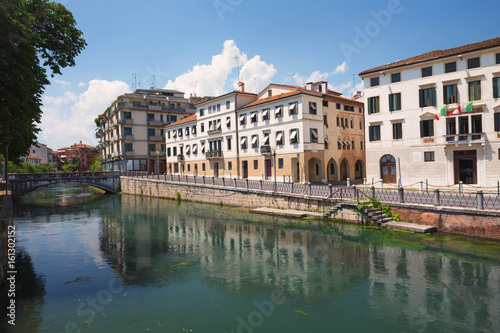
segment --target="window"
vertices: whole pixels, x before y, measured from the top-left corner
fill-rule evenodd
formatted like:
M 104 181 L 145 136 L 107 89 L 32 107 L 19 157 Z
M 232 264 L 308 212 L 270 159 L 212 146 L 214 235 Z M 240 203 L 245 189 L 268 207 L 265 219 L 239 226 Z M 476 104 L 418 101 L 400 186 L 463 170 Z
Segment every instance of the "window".
M 232 170 L 232 162 L 230 161 L 228 161 L 228 167 L 227 167 L 229 171 Z
M 240 140 L 241 149 L 247 149 L 247 137 L 242 137 Z
M 316 102 L 309 102 L 309 113 L 312 114 L 317 114 L 317 106 Z
M 312 128 L 310 130 L 311 142 L 317 143 L 319 139 L 318 133 L 318 129 Z
M 190 145 L 187 145 L 186 148 L 186 155 L 190 155 L 191 152 Z
M 379 113 L 380 111 L 379 101 L 379 97 L 378 96 L 376 97 L 372 97 L 368 98 L 368 114 L 370 114 Z
M 125 152 L 132 152 L 133 150 L 133 144 L 131 143 L 125 143 Z
M 402 110 L 401 109 L 401 93 L 397 93 L 393 94 L 390 94 L 389 97 L 389 107 L 390 111 Z
M 196 131 L 196 125 L 193 125 L 191 129 L 191 132 L 192 134 L 196 134 L 197 129 Z
M 187 170 L 189 173 L 190 170 L 190 166 L 192 165 L 188 164 L 187 166 Z
M 272 95 L 272 90 L 268 90 L 268 97 L 271 97 Z
M 469 101 L 474 101 L 481 100 L 481 81 L 479 80 L 475 81 L 471 81 L 468 83 L 469 87 Z
M 436 91 L 435 87 L 431 87 L 433 88 L 420 89 L 419 92 L 419 103 L 420 107 L 435 106 L 436 104 Z
M 258 135 L 252 135 L 252 139 L 251 144 L 252 144 L 252 148 L 258 148 Z
M 275 107 L 275 118 L 279 118 L 283 116 L 282 106 L 279 106 Z
M 254 168 L 254 170 L 257 170 L 258 168 L 258 160 L 253 160 Z
M 176 122 L 177 120 L 177 116 L 175 115 L 171 115 L 170 118 L 171 123 L 172 122 Z
M 284 141 L 283 135 L 284 137 L 284 132 L 282 131 L 280 131 L 276 133 L 276 145 L 283 145 Z
M 255 111 L 251 113 L 250 120 L 251 123 L 256 123 L 257 121 L 257 111 Z
M 239 118 L 240 124 L 241 125 L 245 125 L 246 123 L 246 114 L 242 114 L 242 116 L 241 114 Z
M 449 62 L 451 63 L 446 63 L 445 66 L 445 73 L 456 72 L 456 62 Z
M 391 83 L 393 83 L 400 82 L 401 80 L 401 73 L 393 73 L 395 74 L 391 74 Z
M 328 101 L 324 100 L 323 100 L 322 104 L 324 107 L 328 107 Z
M 372 125 L 370 126 L 369 127 L 369 141 L 379 141 L 381 140 L 380 133 L 380 125 Z
M 202 171 L 205 171 L 206 170 L 205 165 L 205 163 L 202 163 Z
M 148 113 L 147 116 L 147 120 L 150 121 L 154 121 L 154 114 L 152 114 Z
M 185 130 L 185 135 L 188 136 L 189 136 L 190 132 L 190 131 L 189 127 L 186 127 Z
M 359 129 L 363 129 L 362 122 L 361 120 L 359 123 Z
M 203 133 L 204 131 L 204 123 L 201 123 L 200 126 L 200 132 Z
M 293 144 L 297 144 L 298 142 L 298 129 L 292 129 L 290 132 L 290 143 Z
M 296 114 L 298 113 L 297 108 L 297 103 L 290 103 L 289 106 L 289 114 L 292 115 Z
M 340 119 L 338 115 L 336 118 L 337 127 L 340 127 Z
M 227 149 L 228 151 L 232 150 L 232 141 L 231 137 L 229 137 L 226 139 L 227 145 Z
M 428 66 L 430 67 L 425 67 L 421 69 L 421 76 L 424 77 L 432 76 L 432 66 Z
M 370 85 L 371 87 L 378 86 L 380 84 L 379 81 L 379 77 L 374 77 L 376 78 L 371 78 L 370 81 Z
M 124 119 L 131 119 L 131 112 L 124 112 Z
M 270 134 L 271 133 L 268 132 L 264 133 L 264 136 L 263 145 L 268 146 L 269 146 L 270 142 L 269 141 Z
M 500 112 L 496 112 L 495 114 L 494 112 L 494 131 L 495 131 L 499 132 L 500 130 Z
M 469 69 L 477 68 L 480 67 L 480 57 L 475 57 L 477 58 L 472 58 L 467 60 L 468 68 Z
M 499 86 L 500 78 L 498 77 L 494 77 L 493 80 L 493 97 L 496 98 L 500 98 L 500 84 Z
M 328 128 L 328 121 L 327 114 L 324 114 L 323 117 L 323 121 L 325 126 Z
M 341 127 L 345 128 L 344 122 L 344 118 L 339 119 L 341 120 Z
M 424 161 L 426 162 L 430 162 L 435 161 L 435 156 L 434 152 L 424 152 Z
M 178 136 L 179 138 L 183 136 L 183 134 L 182 129 L 178 129 Z
M 173 147 L 173 156 L 177 156 L 177 147 Z
M 500 64 L 500 53 L 497 53 L 496 56 L 496 64 Z
M 402 123 L 394 123 L 392 124 L 393 130 L 393 139 L 395 140 L 402 139 Z
M 220 111 L 221 107 L 220 109 L 220 104 L 217 104 L 217 111 Z
M 360 141 L 360 149 L 363 150 L 363 141 Z
M 208 108 L 208 112 L 210 115 L 212 111 L 212 107 L 210 105 Z
M 284 167 L 284 160 L 283 158 L 279 158 L 278 161 L 278 169 L 283 169 Z
M 264 109 L 262 113 L 262 120 L 264 121 L 269 120 L 269 110 L 271 109 Z
M 155 136 L 155 130 L 150 128 L 148 128 L 148 136 Z M 182 133 L 182 130 L 181 131 Z
M 124 130 L 124 134 L 125 136 L 130 135 L 132 135 L 132 128 L 128 127 L 125 127 Z
M 353 128 L 353 121 L 351 118 L 350 123 L 350 127 Z
M 197 144 L 193 144 L 193 146 L 192 150 L 193 154 L 197 154 L 198 146 Z
M 341 150 L 342 149 L 342 145 L 340 139 L 338 141 L 338 150 Z
M 155 151 L 156 150 L 155 145 L 156 144 L 148 144 L 148 151 L 151 152 Z
M 346 111 L 350 111 L 354 112 L 354 108 L 353 106 L 345 105 L 344 106 L 344 110 Z
M 420 123 L 420 136 L 421 138 L 428 137 L 433 137 L 434 135 L 433 119 L 429 119 L 427 120 L 421 120 Z
M 337 103 L 336 104 L 336 109 L 340 109 L 339 110 L 341 109 L 341 104 Z
M 226 109 L 229 109 L 230 107 L 230 101 L 226 101 Z
M 202 117 L 204 116 L 204 109 L 203 108 L 199 110 L 199 114 L 201 118 Z
M 478 134 L 483 132 L 482 127 L 482 116 L 480 115 L 473 115 L 471 117 L 472 133 L 478 133 Z M 473 136 L 473 140 L 474 138 L 476 136 Z
M 355 141 L 351 141 L 351 149 L 354 150 L 355 150 Z
M 205 143 L 205 141 L 201 141 L 201 153 L 204 154 L 206 150 Z
M 458 101 L 458 91 L 457 84 L 453 84 L 449 85 L 444 85 L 443 88 L 443 103 L 447 105 L 448 104 L 457 103 Z
M 167 149 L 167 157 L 170 157 L 171 155 L 171 149 L 169 146 Z

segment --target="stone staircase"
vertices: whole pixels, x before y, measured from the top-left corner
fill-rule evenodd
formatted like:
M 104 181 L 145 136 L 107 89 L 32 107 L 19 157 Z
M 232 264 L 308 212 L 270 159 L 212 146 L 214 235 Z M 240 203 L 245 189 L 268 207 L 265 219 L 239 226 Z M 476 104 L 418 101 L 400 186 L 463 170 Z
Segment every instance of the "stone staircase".
M 375 208 L 370 208 L 366 210 L 366 213 L 371 222 L 371 224 L 382 226 L 387 223 L 392 222 L 392 218 L 385 217 L 385 215 L 381 209 Z

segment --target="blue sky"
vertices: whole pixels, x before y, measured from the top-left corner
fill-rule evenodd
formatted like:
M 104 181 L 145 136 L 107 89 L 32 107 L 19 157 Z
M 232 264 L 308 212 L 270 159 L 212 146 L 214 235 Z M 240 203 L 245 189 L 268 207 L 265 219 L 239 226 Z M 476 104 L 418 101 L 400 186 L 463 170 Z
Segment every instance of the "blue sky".
M 93 120 L 99 114 L 120 94 L 132 91 L 136 82 L 136 88 L 167 87 L 201 95 L 214 95 L 233 90 L 238 77 L 237 63 L 240 67 L 240 79 L 246 83 L 247 91 L 263 89 L 269 82 L 301 85 L 310 80 L 327 80 L 331 88 L 349 96 L 361 87 L 361 80 L 357 74 L 364 70 L 438 49 L 444 49 L 500 36 L 498 21 L 500 2 L 491 0 L 478 2 L 464 1 L 392 0 L 375 1 L 359 0 L 355 2 L 319 0 L 315 1 L 211 0 L 146 0 L 142 1 L 90 0 L 61 0 L 72 13 L 89 46 L 77 58 L 75 67 L 63 70 L 63 75 L 56 76 L 44 94 L 43 114 L 39 140 L 55 150 L 79 142 L 96 145 Z

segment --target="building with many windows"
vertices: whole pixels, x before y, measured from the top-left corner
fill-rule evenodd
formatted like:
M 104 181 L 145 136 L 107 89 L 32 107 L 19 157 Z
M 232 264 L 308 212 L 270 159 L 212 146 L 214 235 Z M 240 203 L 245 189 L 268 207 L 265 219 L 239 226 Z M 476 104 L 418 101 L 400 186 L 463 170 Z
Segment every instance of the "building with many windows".
M 97 147 L 101 155 L 103 170 L 134 170 L 147 171 L 151 173 L 165 173 L 165 140 L 164 129 L 165 125 L 173 123 L 194 113 L 194 104 L 202 99 L 197 97 L 184 98 L 184 93 L 175 90 L 153 89 L 138 89 L 131 93 L 120 95 L 106 111 L 96 119 L 97 130 L 96 136 L 100 141 Z
M 397 183 L 400 175 L 404 185 L 427 180 L 431 185 L 446 186 L 459 183 L 495 186 L 500 176 L 500 37 L 484 41 L 444 50 L 439 50 L 364 71 L 359 74 L 364 80 L 366 104 L 366 142 L 367 178 L 381 179 L 388 183 Z
M 57 158 L 58 161 L 57 166 L 61 171 L 66 164 L 72 164 L 76 166 L 78 171 L 89 171 L 91 167 L 95 157 L 99 154 L 96 148 L 92 146 L 83 144 L 81 140 L 79 144 L 75 143 L 69 147 L 64 147 L 57 150 L 54 154 Z
M 258 94 L 244 92 L 244 84 L 240 82 L 240 90 L 219 96 L 196 105 L 197 114 L 166 127 L 166 140 L 168 172 L 211 176 L 271 180 L 276 175 L 278 181 L 306 181 L 321 182 L 351 179 L 362 179 L 364 175 L 364 137 L 363 104 L 344 97 L 339 93 L 329 90 L 327 82 L 322 81 L 315 83 L 308 83 L 305 88 L 278 84 L 271 84 Z

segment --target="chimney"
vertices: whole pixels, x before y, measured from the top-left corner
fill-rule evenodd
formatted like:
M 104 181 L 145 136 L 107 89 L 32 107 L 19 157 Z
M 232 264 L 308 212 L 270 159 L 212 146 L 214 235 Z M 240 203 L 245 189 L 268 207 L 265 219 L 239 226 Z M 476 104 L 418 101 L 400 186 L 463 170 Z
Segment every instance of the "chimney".
M 306 89 L 311 90 L 312 90 L 313 83 L 312 82 L 308 82 L 307 84 L 306 82 Z
M 245 86 L 244 82 L 239 82 L 238 85 L 239 90 L 244 92 L 245 90 Z

